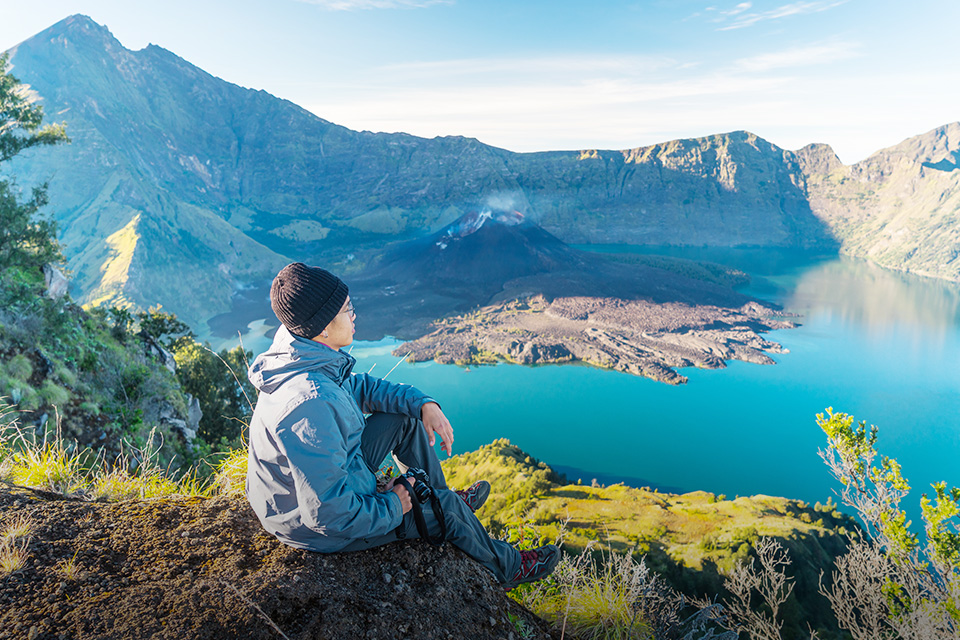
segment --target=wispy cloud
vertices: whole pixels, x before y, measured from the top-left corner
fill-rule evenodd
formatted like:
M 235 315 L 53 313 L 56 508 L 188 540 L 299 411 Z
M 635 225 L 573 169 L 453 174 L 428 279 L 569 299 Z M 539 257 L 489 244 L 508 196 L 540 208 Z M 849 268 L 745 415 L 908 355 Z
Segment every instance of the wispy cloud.
M 416 8 L 423 8 L 435 5 L 453 4 L 455 0 L 297 0 L 304 3 L 317 5 L 335 11 L 345 11 L 379 9 Z
M 495 58 L 474 58 L 391 64 L 380 67 L 379 72 L 394 79 L 399 75 L 409 78 L 446 76 L 459 79 L 469 76 L 487 76 L 501 78 L 508 76 L 540 77 L 558 75 L 568 78 L 582 74 L 589 75 L 632 75 L 647 74 L 677 67 L 681 64 L 674 59 L 664 56 L 624 55 L 620 56 L 600 55 L 556 55 L 522 58 L 511 57 Z
M 751 11 L 753 7 L 751 2 L 743 2 L 728 10 L 722 11 L 710 6 L 707 11 L 715 16 L 712 21 L 723 24 L 717 29 L 721 31 L 747 28 L 762 22 L 778 20 L 799 15 L 823 12 L 846 3 L 848 0 L 817 0 L 795 2 L 765 11 Z
M 745 127 L 762 114 L 783 112 L 767 98 L 718 114 L 723 105 L 740 96 L 771 96 L 789 80 L 748 73 L 731 67 L 723 71 L 702 68 L 699 64 L 665 58 L 598 56 L 576 61 L 567 56 L 518 59 L 459 60 L 386 66 L 348 85 L 330 86 L 312 93 L 330 96 L 326 101 L 303 104 L 320 116 L 346 126 L 383 131 L 403 131 L 427 137 L 455 134 L 475 136 L 486 142 L 519 150 L 562 148 L 635 146 L 644 141 L 660 141 L 695 132 L 707 133 Z M 663 131 L 663 123 L 674 120 L 678 111 L 688 114 L 688 130 Z
M 734 61 L 734 67 L 749 72 L 763 72 L 780 69 L 816 65 L 821 65 L 861 56 L 859 43 L 849 42 L 836 42 L 838 43 L 818 44 L 766 53 L 739 59 Z
M 734 7 L 733 9 L 720 13 L 726 16 L 733 16 L 738 15 L 752 8 L 752 2 L 742 2 Z

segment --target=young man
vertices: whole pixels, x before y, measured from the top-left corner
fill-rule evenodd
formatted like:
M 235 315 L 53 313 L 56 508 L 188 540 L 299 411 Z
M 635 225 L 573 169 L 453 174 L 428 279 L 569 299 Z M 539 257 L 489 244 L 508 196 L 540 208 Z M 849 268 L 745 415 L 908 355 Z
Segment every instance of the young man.
M 401 466 L 425 469 L 442 508 L 447 540 L 489 569 L 506 588 L 548 576 L 559 559 L 559 550 L 554 544 L 521 553 L 508 544 L 491 538 L 474 514 L 489 494 L 489 484 L 484 480 L 461 492 L 449 491 L 434 446 L 438 434 L 448 455 L 452 454 L 453 430 L 437 402 L 414 387 L 387 382 L 366 374 L 351 374 L 356 360 L 342 349 L 353 342 L 355 313 L 345 283 L 324 269 L 294 262 L 279 273 L 271 286 L 271 306 L 282 324 L 269 350 L 255 359 L 248 375 L 260 393 L 250 427 L 247 496 L 264 527 L 282 542 L 298 548 L 328 553 L 366 549 L 406 538 L 419 538 L 409 493 L 403 485 L 391 483 L 386 492 L 378 493 L 375 472 L 390 451 Z M 438 536 L 442 528 L 430 502 L 421 506 L 430 537 Z

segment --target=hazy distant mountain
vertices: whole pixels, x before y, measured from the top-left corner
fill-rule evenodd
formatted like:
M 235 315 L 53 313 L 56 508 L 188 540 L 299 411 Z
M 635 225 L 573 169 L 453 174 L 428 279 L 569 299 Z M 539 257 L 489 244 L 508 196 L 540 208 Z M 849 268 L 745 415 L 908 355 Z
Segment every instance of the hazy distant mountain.
M 13 49 L 13 73 L 40 94 L 49 120 L 67 122 L 72 145 L 29 152 L 9 168 L 24 186 L 50 179 L 51 208 L 59 221 L 73 272 L 75 295 L 89 301 L 130 301 L 143 306 L 159 302 L 194 324 L 228 308 L 231 291 L 239 285 L 271 276 L 287 259 L 312 260 L 347 270 L 364 259 L 350 262 L 356 249 L 435 233 L 464 214 L 490 203 L 508 204 L 565 242 L 697 245 L 835 247 L 831 223 L 853 251 L 871 226 L 844 227 L 842 215 L 823 202 L 847 194 L 830 192 L 831 171 L 856 171 L 829 163 L 830 152 L 808 148 L 794 154 L 744 131 L 620 151 L 581 151 L 517 154 L 462 137 L 425 139 L 403 134 L 356 132 L 325 121 L 287 101 L 217 79 L 154 44 L 134 53 L 122 47 L 106 29 L 84 16 L 71 16 Z M 924 166 L 925 177 L 944 170 Z

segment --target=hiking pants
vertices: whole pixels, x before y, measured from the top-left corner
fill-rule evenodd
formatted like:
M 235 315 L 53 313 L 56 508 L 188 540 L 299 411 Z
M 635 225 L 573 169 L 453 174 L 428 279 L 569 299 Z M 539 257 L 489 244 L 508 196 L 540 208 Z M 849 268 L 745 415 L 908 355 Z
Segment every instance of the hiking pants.
M 454 492 L 448 489 L 438 457 L 430 444 L 421 420 L 398 414 L 373 413 L 367 420 L 361 436 L 361 448 L 366 464 L 375 474 L 380 464 L 391 451 L 402 472 L 411 467 L 425 469 L 440 503 L 447 531 L 447 540 L 491 571 L 501 583 L 509 582 L 520 567 L 520 553 L 507 543 L 491 538 L 481 523 L 463 500 Z M 341 551 L 358 551 L 394 542 L 400 539 L 395 530 L 383 535 L 355 540 L 345 547 Z M 430 536 L 440 535 L 440 526 L 430 502 L 420 505 Z M 401 527 L 407 539 L 420 538 L 412 509 L 403 516 Z

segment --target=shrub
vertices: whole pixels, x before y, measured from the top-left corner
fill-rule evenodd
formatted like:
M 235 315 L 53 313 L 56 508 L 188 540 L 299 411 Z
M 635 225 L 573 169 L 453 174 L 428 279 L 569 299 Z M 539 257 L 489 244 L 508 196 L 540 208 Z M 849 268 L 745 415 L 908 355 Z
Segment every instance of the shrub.
M 685 598 L 672 589 L 661 577 L 648 569 L 644 560 L 637 561 L 629 554 L 618 554 L 611 551 L 595 561 L 589 549 L 576 558 L 564 555 L 553 574 L 545 580 L 535 583 L 517 600 L 551 623 L 555 629 L 565 635 L 569 631 L 578 638 L 596 640 L 604 639 L 615 640 L 641 639 L 646 640 L 692 640 L 697 639 L 736 640 L 736 632 L 716 632 L 715 624 L 723 618 L 719 607 L 707 602 L 700 603 L 691 612 Z
M 5 367 L 8 375 L 13 378 L 23 382 L 27 382 L 33 374 L 33 366 L 29 359 L 24 354 L 17 354 L 7 362 Z
M 821 582 L 820 593 L 827 598 L 841 628 L 847 630 L 854 640 L 948 640 L 960 637 L 960 493 L 960 489 L 947 487 L 944 482 L 933 484 L 934 500 L 923 495 L 920 502 L 926 537 L 925 544 L 912 530 L 900 505 L 911 489 L 896 460 L 879 456 L 875 448 L 879 431 L 862 421 L 855 424 L 852 416 L 828 410 L 816 419 L 828 439 L 828 448 L 819 454 L 842 486 L 842 502 L 856 511 L 864 526 L 864 533 L 851 535 L 847 552 L 836 559 L 829 584 Z M 730 617 L 723 626 L 747 633 L 752 638 L 780 639 L 783 622 L 780 613 L 794 586 L 784 571 L 791 562 L 784 549 L 777 543 L 763 538 L 756 546 L 758 562 L 741 563 L 724 582 L 734 599 L 725 602 Z M 817 504 L 814 510 L 839 517 L 831 500 L 825 505 Z
M 819 453 L 831 472 L 843 484 L 842 501 L 857 511 L 868 535 L 853 540 L 849 552 L 837 560 L 831 587 L 820 590 L 830 602 L 842 628 L 848 629 L 855 640 L 899 637 L 929 640 L 960 637 L 960 488 L 948 489 L 945 483 L 934 484 L 934 500 L 923 495 L 920 502 L 926 537 L 925 543 L 913 532 L 900 505 L 911 489 L 896 460 L 882 456 L 876 465 L 878 429 L 862 421 L 855 424 L 853 417 L 828 408 L 826 415 L 818 413 L 817 422 L 828 438 L 828 449 Z
M 38 393 L 40 397 L 46 404 L 57 407 L 65 405 L 70 399 L 70 394 L 67 390 L 48 379 L 44 381 Z

